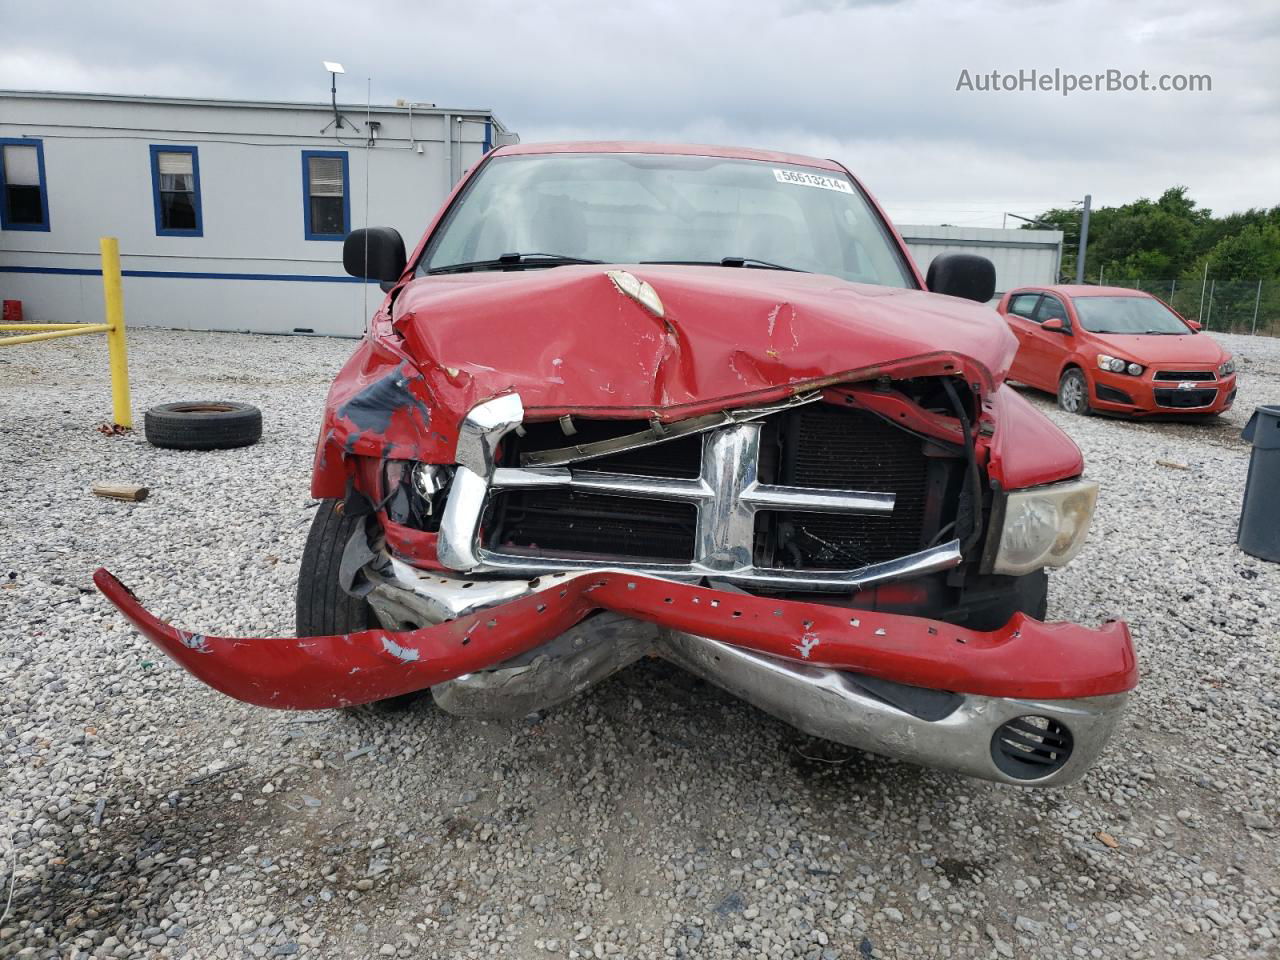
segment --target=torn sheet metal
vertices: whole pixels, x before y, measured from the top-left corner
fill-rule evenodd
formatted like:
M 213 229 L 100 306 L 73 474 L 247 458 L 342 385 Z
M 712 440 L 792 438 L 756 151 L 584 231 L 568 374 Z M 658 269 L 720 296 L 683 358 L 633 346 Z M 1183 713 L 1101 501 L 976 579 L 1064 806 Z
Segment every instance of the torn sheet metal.
M 1137 684 L 1137 666 L 1127 627 L 1115 621 L 1095 630 L 1067 623 L 1045 624 L 1018 613 L 999 631 L 975 631 L 928 619 L 866 611 L 851 619 L 848 610 L 826 605 L 753 596 L 675 583 L 613 570 L 542 578 L 537 589 L 525 596 L 445 623 L 407 631 L 371 630 L 327 637 L 233 638 L 206 636 L 195 647 L 188 642 L 191 635 L 147 613 L 132 593 L 104 568 L 93 575 L 96 586 L 147 638 L 197 678 L 232 697 L 261 706 L 294 709 L 315 709 L 371 702 L 419 690 L 510 660 L 559 636 L 593 610 L 602 609 L 787 660 L 847 670 L 904 684 L 995 697 L 1068 699 L 1126 692 Z

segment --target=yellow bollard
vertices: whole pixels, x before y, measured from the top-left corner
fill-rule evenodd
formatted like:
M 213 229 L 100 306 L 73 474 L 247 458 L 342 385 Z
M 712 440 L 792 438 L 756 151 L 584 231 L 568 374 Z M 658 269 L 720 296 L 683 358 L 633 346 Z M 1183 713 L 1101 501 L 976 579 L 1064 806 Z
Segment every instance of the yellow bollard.
M 118 241 L 116 237 L 101 237 L 100 242 L 105 307 L 106 331 L 112 387 L 113 415 L 115 424 L 125 428 L 132 428 L 131 406 L 128 373 L 126 334 Z

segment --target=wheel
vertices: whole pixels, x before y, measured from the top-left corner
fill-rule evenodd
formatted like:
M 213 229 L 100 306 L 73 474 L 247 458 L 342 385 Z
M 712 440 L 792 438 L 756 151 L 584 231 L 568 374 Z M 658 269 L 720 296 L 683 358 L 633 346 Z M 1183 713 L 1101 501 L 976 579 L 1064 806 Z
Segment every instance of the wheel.
M 363 525 L 365 518 L 344 516 L 340 500 L 323 500 L 319 506 L 312 522 L 301 561 L 296 597 L 295 623 L 297 637 L 340 635 L 378 627 L 380 623 L 368 601 L 347 593 L 340 584 L 339 571 L 344 551 L 353 533 Z M 367 708 L 380 712 L 390 712 L 404 709 L 421 697 L 419 692 L 347 709 L 361 711 Z
M 1088 393 L 1088 384 L 1082 371 L 1077 368 L 1071 368 L 1064 372 L 1060 380 L 1057 393 L 1059 407 L 1066 412 L 1088 416 L 1091 412 Z
M 165 448 L 202 450 L 227 449 L 252 445 L 260 439 L 262 432 L 262 416 L 260 410 L 252 405 L 226 401 L 186 401 L 155 406 L 146 411 L 144 421 L 146 438 L 152 445 Z

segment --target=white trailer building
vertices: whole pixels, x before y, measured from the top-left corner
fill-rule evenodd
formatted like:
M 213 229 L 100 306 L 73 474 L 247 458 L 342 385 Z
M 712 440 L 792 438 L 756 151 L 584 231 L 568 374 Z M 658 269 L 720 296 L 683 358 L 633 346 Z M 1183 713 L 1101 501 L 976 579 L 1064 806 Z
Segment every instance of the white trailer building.
M 946 253 L 968 253 L 987 257 L 995 264 L 997 294 L 1022 286 L 1057 284 L 1059 280 L 1064 234 L 1060 231 L 948 226 L 898 225 L 898 229 L 922 272 L 927 272 L 929 265 L 936 256 Z
M 36 322 L 100 322 L 103 310 L 97 238 L 108 234 L 120 238 L 127 320 L 132 325 L 358 336 L 365 326 L 364 285 L 341 269 L 341 241 L 349 230 L 367 224 L 395 226 L 411 248 L 453 185 L 492 146 L 518 141 L 487 109 L 445 109 L 421 104 L 377 105 L 290 103 L 0 91 L 0 299 L 21 301 L 24 319 Z M 381 294 L 375 285 L 369 292 L 370 308 Z

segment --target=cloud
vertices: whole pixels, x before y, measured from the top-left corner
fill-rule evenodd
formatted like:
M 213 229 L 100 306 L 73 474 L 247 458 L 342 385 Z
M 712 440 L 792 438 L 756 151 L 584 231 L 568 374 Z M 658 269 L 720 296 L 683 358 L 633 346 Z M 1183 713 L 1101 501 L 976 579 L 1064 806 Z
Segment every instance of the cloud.
M 832 155 L 855 169 L 890 207 L 927 221 L 973 217 L 998 224 L 1005 207 L 1025 214 L 1093 192 L 1096 202 L 1120 202 L 1186 182 L 1197 199 L 1223 211 L 1279 201 L 1280 102 L 1274 86 L 1278 21 L 1272 0 L 1247 0 L 1227 10 L 1159 0 L 1070 4 L 923 0 L 786 0 L 777 7 L 722 1 L 637 0 L 624 6 L 595 0 L 547 0 L 535 5 L 482 0 L 466 3 L 313 0 L 304 7 L 230 1 L 183 11 L 148 0 L 121 0 L 108 8 L 55 2 L 6 6 L 0 87 L 326 101 L 329 82 L 319 60 L 337 58 L 348 68 L 339 95 L 360 102 L 370 76 L 375 100 L 413 99 L 463 107 L 491 107 L 527 140 L 561 137 L 709 140 Z M 1206 94 L 1110 93 L 1082 94 L 956 92 L 959 73 L 1055 69 L 1079 72 L 1211 73 L 1214 90 Z
M 807 13 L 830 13 L 879 6 L 887 6 L 907 2 L 909 0 L 787 0 L 782 6 L 783 13 L 787 15 L 797 15 Z

